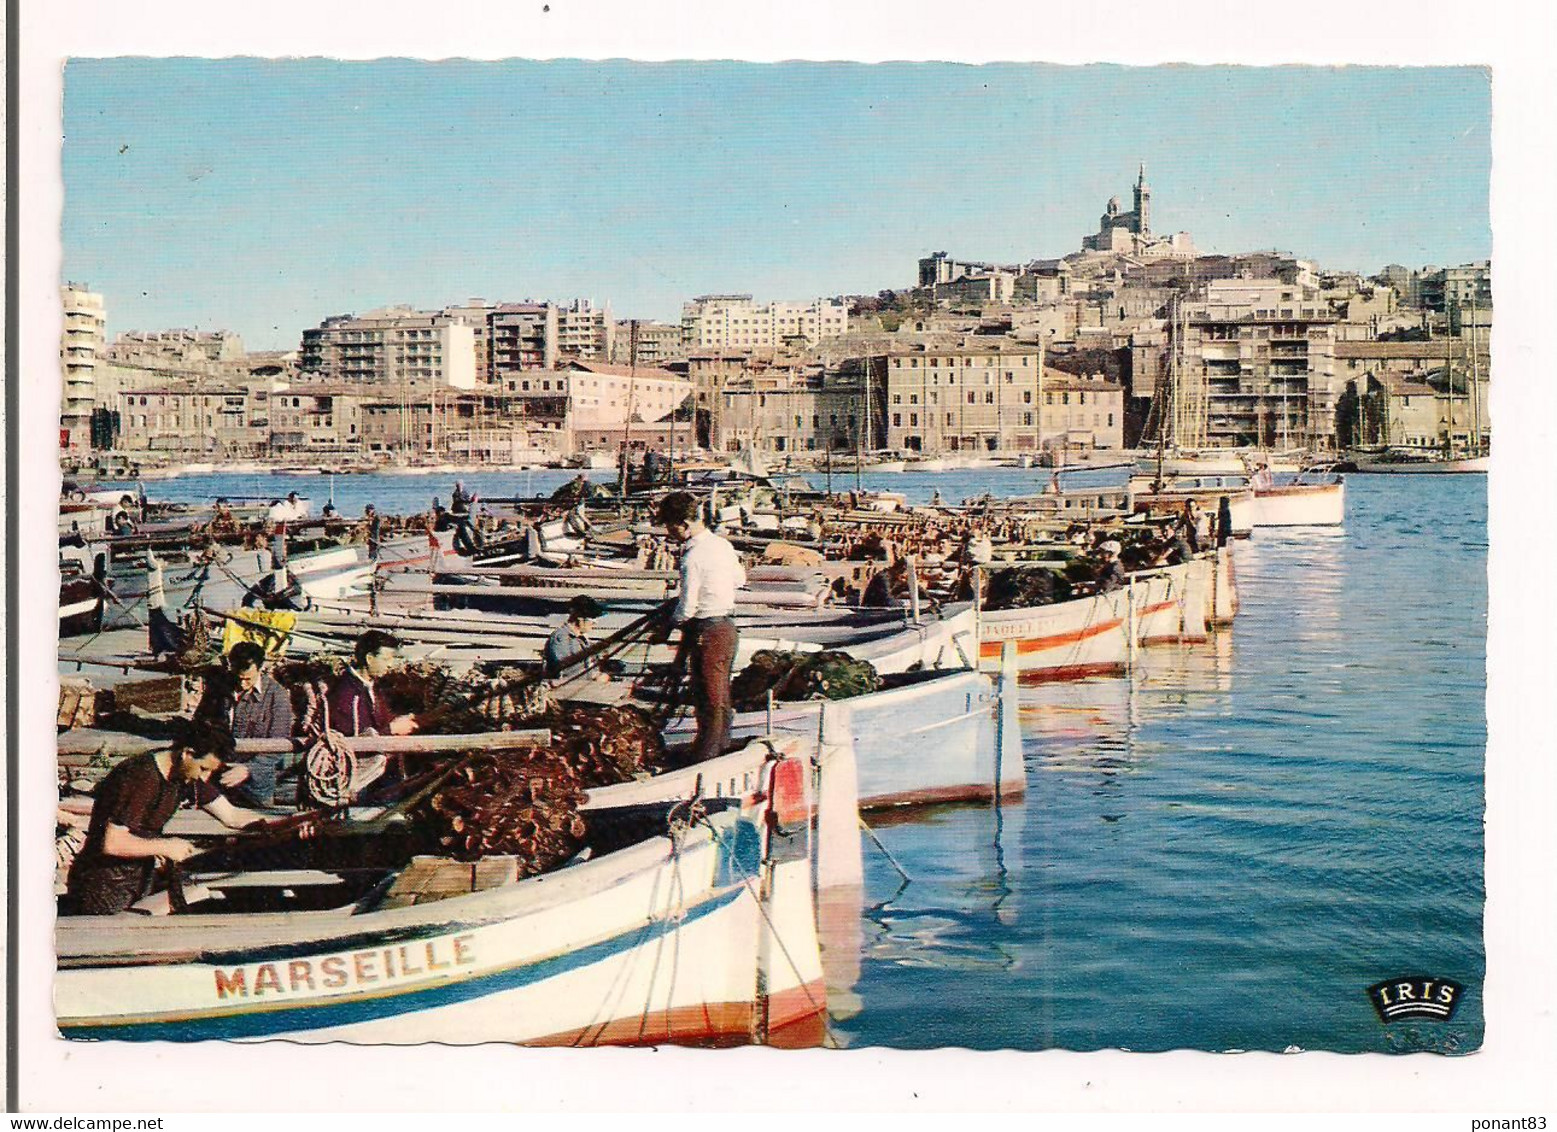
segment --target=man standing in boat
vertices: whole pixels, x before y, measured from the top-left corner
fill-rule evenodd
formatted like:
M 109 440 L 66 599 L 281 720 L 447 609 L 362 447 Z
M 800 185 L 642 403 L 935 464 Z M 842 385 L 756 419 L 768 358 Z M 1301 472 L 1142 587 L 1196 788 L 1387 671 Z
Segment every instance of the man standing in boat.
M 686 492 L 675 492 L 659 503 L 658 516 L 670 537 L 683 543 L 679 566 L 680 595 L 671 620 L 682 627 L 680 662 L 689 673 L 696 711 L 697 729 L 693 747 L 693 760 L 700 762 L 723 754 L 728 744 L 734 715 L 731 698 L 731 678 L 739 637 L 733 618 L 736 591 L 745 585 L 746 576 L 738 554 L 727 540 L 708 529 L 700 517 L 698 500 Z
M 96 788 L 86 841 L 70 868 L 62 911 L 70 915 L 114 915 L 127 909 L 149 891 L 157 861 L 182 862 L 197 853 L 196 845 L 183 838 L 161 835 L 180 802 L 204 786 L 199 805 L 229 828 L 237 829 L 264 822 L 263 814 L 240 808 L 209 786 L 212 777 L 233 755 L 232 739 L 219 728 L 192 722 L 170 749 L 123 759 Z
M 380 556 L 382 545 L 382 519 L 378 514 L 374 504 L 368 503 L 364 509 L 364 517 L 363 521 L 365 526 L 368 561 L 376 562 Z

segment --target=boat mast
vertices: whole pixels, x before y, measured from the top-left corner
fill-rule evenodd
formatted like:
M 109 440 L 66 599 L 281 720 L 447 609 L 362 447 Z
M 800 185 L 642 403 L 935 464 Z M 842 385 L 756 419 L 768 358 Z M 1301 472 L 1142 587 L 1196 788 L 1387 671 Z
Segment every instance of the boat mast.
M 1476 346 L 1476 321 L 1477 309 L 1474 297 L 1471 302 L 1470 346 L 1472 374 L 1471 383 L 1471 398 L 1473 417 L 1473 431 L 1471 451 L 1472 456 L 1479 456 L 1483 454 L 1483 444 L 1480 413 L 1479 362 Z

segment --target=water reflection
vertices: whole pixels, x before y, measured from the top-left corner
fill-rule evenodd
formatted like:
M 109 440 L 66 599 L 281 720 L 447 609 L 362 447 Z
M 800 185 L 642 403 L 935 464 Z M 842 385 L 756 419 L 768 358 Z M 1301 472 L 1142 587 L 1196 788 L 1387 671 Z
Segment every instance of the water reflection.
M 1162 721 L 1183 718 L 1187 712 L 1208 717 L 1230 711 L 1235 657 L 1233 635 L 1224 631 L 1201 643 L 1163 645 L 1138 650 L 1133 671 L 1129 675 L 1026 686 L 1022 687 L 1020 717 L 1026 753 L 1039 769 L 1058 772 L 1125 769 L 1140 755 L 1138 737 L 1145 728 Z

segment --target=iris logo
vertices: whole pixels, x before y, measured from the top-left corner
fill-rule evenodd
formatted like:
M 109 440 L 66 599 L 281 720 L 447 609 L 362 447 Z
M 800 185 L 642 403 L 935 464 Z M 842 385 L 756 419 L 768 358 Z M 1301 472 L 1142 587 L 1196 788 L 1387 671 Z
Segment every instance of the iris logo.
M 1451 1019 L 1459 1004 L 1463 990 L 1462 985 L 1452 980 L 1420 975 L 1408 975 L 1385 980 L 1368 988 L 1368 994 L 1382 1022 L 1386 1024 L 1403 1019 L 1428 1019 L 1446 1021 Z

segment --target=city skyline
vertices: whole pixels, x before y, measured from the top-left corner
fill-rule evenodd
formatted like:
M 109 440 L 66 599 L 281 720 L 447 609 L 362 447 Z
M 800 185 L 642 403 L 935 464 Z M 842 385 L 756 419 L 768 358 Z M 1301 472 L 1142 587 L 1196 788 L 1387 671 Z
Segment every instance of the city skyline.
M 301 330 L 328 316 L 395 303 L 437 308 L 470 298 L 609 301 L 616 316 L 674 320 L 684 299 L 714 291 L 796 300 L 911 286 L 916 258 L 942 248 L 957 257 L 1003 261 L 1057 257 L 1077 250 L 1111 195 L 1126 199 L 1142 161 L 1153 189 L 1153 230 L 1188 230 L 1203 254 L 1277 247 L 1331 268 L 1375 271 L 1390 261 L 1414 267 L 1489 259 L 1490 77 L 1482 68 L 1283 68 L 908 64 L 462 63 L 124 59 L 72 61 L 65 75 L 64 275 L 104 294 L 111 332 L 186 327 L 236 330 L 251 349 L 295 349 Z

